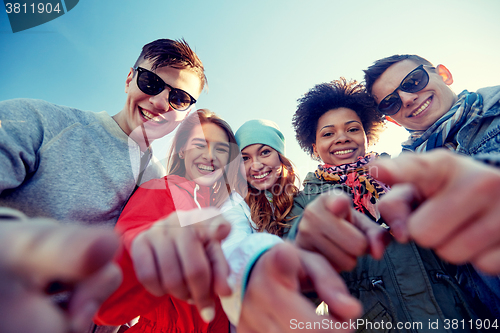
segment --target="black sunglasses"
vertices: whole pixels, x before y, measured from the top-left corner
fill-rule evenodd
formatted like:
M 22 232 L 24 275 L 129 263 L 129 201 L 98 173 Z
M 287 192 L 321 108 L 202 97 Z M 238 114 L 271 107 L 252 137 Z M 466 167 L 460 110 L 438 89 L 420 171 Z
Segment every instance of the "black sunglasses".
M 426 87 L 429 81 L 429 76 L 427 72 L 423 67 L 425 65 L 420 65 L 412 71 L 402 80 L 400 85 L 392 93 L 388 95 L 379 103 L 378 107 L 378 111 L 386 115 L 390 116 L 394 115 L 399 112 L 402 105 L 402 101 L 397 91 L 400 90 L 404 92 L 410 93 L 414 93 L 420 91 Z
M 195 99 L 188 93 L 183 90 L 175 88 L 167 84 L 156 74 L 148 70 L 141 67 L 137 67 L 133 69 L 138 72 L 137 79 L 137 84 L 140 90 L 144 93 L 148 95 L 157 95 L 163 91 L 166 87 L 170 88 L 168 100 L 170 106 L 174 109 L 178 111 L 184 111 L 188 109 L 192 104 L 196 103 L 196 99 Z

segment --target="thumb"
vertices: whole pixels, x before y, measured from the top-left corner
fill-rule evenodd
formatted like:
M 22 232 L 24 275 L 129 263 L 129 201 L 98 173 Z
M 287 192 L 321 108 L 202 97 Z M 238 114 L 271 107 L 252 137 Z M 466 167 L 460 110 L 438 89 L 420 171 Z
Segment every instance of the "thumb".
M 417 188 L 418 192 L 427 197 L 431 196 L 442 188 L 446 186 L 451 177 L 456 171 L 455 167 L 459 159 L 463 159 L 459 155 L 443 149 L 437 149 L 428 153 L 422 154 L 404 153 L 392 160 L 387 159 L 374 161 L 370 166 L 369 171 L 372 176 L 382 182 L 391 186 L 400 183 L 411 183 Z
M 272 276 L 282 285 L 290 289 L 295 290 L 299 290 L 299 281 L 298 277 L 305 274 L 301 267 L 299 256 L 297 251 L 291 244 L 283 243 L 275 246 L 265 254 L 267 257 L 265 268 L 270 271 Z

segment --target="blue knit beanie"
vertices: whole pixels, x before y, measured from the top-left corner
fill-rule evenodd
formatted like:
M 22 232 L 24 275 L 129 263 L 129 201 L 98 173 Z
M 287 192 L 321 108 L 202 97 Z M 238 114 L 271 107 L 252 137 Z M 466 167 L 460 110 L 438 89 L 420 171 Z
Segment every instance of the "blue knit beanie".
M 271 121 L 262 119 L 246 121 L 237 131 L 235 134 L 236 140 L 240 150 L 241 150 L 250 145 L 255 144 L 263 144 L 271 147 L 283 155 L 285 155 L 285 139 L 277 124 Z

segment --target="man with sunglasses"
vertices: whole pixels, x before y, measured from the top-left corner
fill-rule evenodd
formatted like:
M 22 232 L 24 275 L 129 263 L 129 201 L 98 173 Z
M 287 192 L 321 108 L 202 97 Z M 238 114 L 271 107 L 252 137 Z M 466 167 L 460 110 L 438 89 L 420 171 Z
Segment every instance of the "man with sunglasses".
M 126 100 L 123 109 L 111 117 L 105 112 L 83 111 L 38 100 L 18 99 L 0 102 L 0 143 L 0 205 L 18 210 L 30 217 L 47 217 L 62 221 L 78 221 L 90 225 L 101 225 L 114 226 L 125 203 L 137 185 L 153 177 L 160 177 L 164 175 L 157 164 L 150 161 L 151 154 L 148 148 L 153 141 L 171 132 L 186 116 L 204 87 L 206 80 L 202 63 L 186 42 L 166 39 L 160 39 L 145 45 L 135 65 L 131 68 L 125 81 Z
M 112 117 L 105 112 L 83 111 L 38 100 L 19 99 L 0 102 L 0 206 L 14 209 L 23 213 L 35 222 L 41 217 L 72 223 L 113 227 L 128 199 L 136 187 L 149 179 L 162 177 L 164 173 L 151 159 L 150 144 L 155 140 L 173 131 L 193 107 L 206 83 L 203 64 L 184 40 L 160 39 L 145 45 L 136 63 L 130 70 L 125 82 L 126 102 L 122 110 Z M 202 290 L 193 299 L 202 308 L 213 302 L 209 290 Z M 204 211 L 197 211 L 187 217 L 197 221 L 208 218 Z M 210 266 L 206 263 L 206 269 L 196 270 L 197 265 L 192 263 L 193 270 L 211 275 Z M 23 245 L 24 238 L 19 234 L 11 240 L 15 244 Z M 108 328 L 102 327 L 96 330 L 92 328 L 89 332 L 108 332 Z M 31 318 L 9 317 L 14 323 Z M 58 250 L 72 252 L 72 244 L 64 243 L 69 246 Z M 175 217 L 169 217 L 164 220 L 176 223 Z M 7 269 L 0 264 L 0 276 Z M 0 216 L 0 224 L 6 219 Z M 73 260 L 80 261 L 79 257 L 75 256 Z
M 457 96 L 449 87 L 453 82 L 451 72 L 443 65 L 433 66 L 428 60 L 416 55 L 395 55 L 377 61 L 365 71 L 366 88 L 378 104 L 378 111 L 386 115 L 387 119 L 406 128 L 411 136 L 402 145 L 404 150 L 420 153 L 442 148 L 473 157 L 469 159 L 443 151 L 438 151 L 420 156 L 403 154 L 394 161 L 383 161 L 379 163 L 380 180 L 391 185 L 401 183 L 407 184 L 394 186 L 392 191 L 380 202 L 380 209 L 387 223 L 391 225 L 394 236 L 401 241 L 412 239 L 423 246 L 433 248 L 445 259 L 458 264 L 470 262 L 483 271 L 492 274 L 500 274 L 500 225 L 498 221 L 500 194 L 500 174 L 499 170 L 485 165 L 481 161 L 500 167 L 500 86 L 483 88 L 474 93 L 464 91 Z M 498 276 L 487 276 L 469 265 L 459 266 L 457 277 L 468 291 L 488 306 L 496 317 L 500 319 L 500 282 Z

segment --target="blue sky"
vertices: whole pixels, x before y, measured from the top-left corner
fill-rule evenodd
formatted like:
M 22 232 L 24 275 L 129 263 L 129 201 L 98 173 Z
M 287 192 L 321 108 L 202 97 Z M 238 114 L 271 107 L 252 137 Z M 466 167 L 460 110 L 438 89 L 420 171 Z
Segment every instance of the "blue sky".
M 0 12 L 0 57 L 2 66 L 0 100 L 23 97 L 43 99 L 55 103 L 93 111 L 106 111 L 113 116 L 123 108 L 126 96 L 124 92 L 125 78 L 144 44 L 159 38 L 185 38 L 204 62 L 210 90 L 201 94 L 197 107 L 210 109 L 225 118 L 235 130 L 246 120 L 258 118 L 270 119 L 278 123 L 287 139 L 287 155 L 296 165 L 302 178 L 317 165 L 300 149 L 294 138 L 291 122 L 297 99 L 316 84 L 339 78 L 362 80 L 362 71 L 377 59 L 397 53 L 416 53 L 436 64 L 443 63 L 452 71 L 455 81 L 452 88 L 458 93 L 464 89 L 474 90 L 480 87 L 499 84 L 500 66 L 498 59 L 500 52 L 500 2 L 496 0 L 422 0 L 418 1 L 390 0 L 262 1 L 254 1 L 81 0 L 74 9 L 53 21 L 22 32 L 12 33 L 5 10 Z M 375 150 L 397 154 L 406 132 L 390 125 Z

